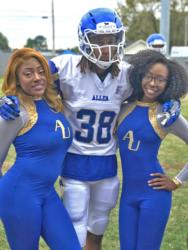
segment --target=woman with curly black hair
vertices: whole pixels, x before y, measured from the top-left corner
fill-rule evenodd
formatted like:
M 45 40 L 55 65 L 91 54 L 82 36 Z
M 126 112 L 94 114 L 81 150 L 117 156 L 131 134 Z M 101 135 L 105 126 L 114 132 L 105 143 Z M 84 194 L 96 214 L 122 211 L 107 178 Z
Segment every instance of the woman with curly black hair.
M 172 180 L 165 175 L 164 170 L 157 158 L 160 145 L 165 136 L 169 133 L 173 133 L 188 144 L 188 123 L 181 114 L 175 123 L 167 128 L 162 127 L 160 122 L 164 117 L 161 112 L 161 103 L 172 98 L 177 100 L 186 95 L 188 88 L 188 76 L 184 68 L 176 62 L 166 58 L 158 52 L 150 50 L 144 50 L 132 56 L 130 60 L 132 66 L 129 72 L 129 80 L 133 89 L 133 93 L 121 110 L 118 122 L 117 134 L 119 142 L 119 147 L 122 165 L 123 177 L 122 191 L 120 204 L 119 225 L 121 250 L 159 250 L 171 207 L 171 191 L 175 189 L 183 183 L 188 177 L 187 171 L 188 165 L 184 167 L 184 170 Z

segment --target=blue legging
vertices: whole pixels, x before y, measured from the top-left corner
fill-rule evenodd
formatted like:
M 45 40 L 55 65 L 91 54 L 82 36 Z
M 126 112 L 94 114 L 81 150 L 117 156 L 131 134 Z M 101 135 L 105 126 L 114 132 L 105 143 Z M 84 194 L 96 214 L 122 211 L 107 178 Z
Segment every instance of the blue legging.
M 121 250 L 159 250 L 161 243 L 166 224 L 169 216 L 171 205 L 171 192 L 165 191 L 154 191 L 144 197 L 140 195 L 136 197 L 137 196 L 130 196 L 125 193 L 121 196 L 120 207 L 119 222 L 120 240 Z
M 14 201 L 14 205 L 6 196 L 6 205 L 13 205 L 13 210 L 7 208 L 6 212 L 2 214 L 2 218 L 11 250 L 38 250 L 39 241 L 40 235 L 42 236 L 50 248 L 52 250 L 81 250 L 77 239 L 71 222 L 66 210 L 63 205 L 53 187 L 46 197 L 42 197 L 42 193 L 37 196 L 30 193 L 22 188 L 23 189 L 17 190 Z M 21 202 L 22 206 L 19 206 Z

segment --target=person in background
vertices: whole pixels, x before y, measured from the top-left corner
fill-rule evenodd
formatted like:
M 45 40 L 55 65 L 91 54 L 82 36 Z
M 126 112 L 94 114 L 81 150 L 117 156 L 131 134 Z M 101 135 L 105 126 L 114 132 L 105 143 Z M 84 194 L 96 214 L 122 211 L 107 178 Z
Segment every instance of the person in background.
M 167 45 L 166 40 L 162 34 L 158 33 L 154 33 L 150 35 L 149 35 L 147 39 L 146 40 L 146 44 L 148 49 L 154 50 L 159 52 L 165 55 L 167 51 L 166 52 L 167 48 Z
M 117 164 L 116 153 L 117 143 L 114 131 L 121 104 L 132 94 L 132 88 L 127 80 L 127 72 L 130 65 L 123 61 L 123 56 L 125 41 L 125 29 L 118 14 L 113 10 L 106 8 L 97 8 L 88 11 L 81 19 L 78 29 L 79 48 L 82 55 L 61 55 L 51 59 L 49 63 L 54 80 L 64 104 L 64 113 L 73 128 L 73 142 L 69 149 L 64 161 L 62 170 L 63 196 L 64 204 L 70 215 L 79 239 L 81 246 L 85 246 L 85 250 L 100 250 L 102 246 L 102 239 L 108 224 L 110 211 L 115 207 L 117 202 L 119 189 L 119 179 L 117 175 Z M 15 115 L 19 115 L 17 102 L 17 98 L 12 96 L 2 98 L 2 105 L 0 105 L 0 114 L 6 119 L 13 119 Z M 164 107 L 165 114 L 169 114 L 170 119 L 166 119 L 165 124 L 163 124 L 168 126 L 177 116 L 178 112 L 170 113 L 169 104 Z M 12 102 L 13 106 L 8 105 L 7 101 Z
M 15 50 L 10 59 L 6 70 L 2 87 L 3 93 L 7 95 L 15 95 L 19 97 L 21 107 L 20 116 L 15 119 L 7 122 L 0 117 L 0 166 L 2 166 L 10 146 L 13 143 L 16 153 L 16 159 L 13 165 L 0 179 L 0 218 L 3 223 L 10 248 L 13 250 L 37 250 L 39 247 L 39 240 L 41 235 L 51 250 L 81 250 L 77 236 L 69 216 L 54 188 L 54 184 L 61 171 L 63 161 L 72 141 L 72 128 L 62 112 L 63 108 L 61 101 L 53 87 L 47 60 L 41 54 L 33 49 L 27 48 Z
M 183 67 L 176 62 L 170 60 L 160 53 L 153 50 L 144 50 L 131 57 L 130 62 L 132 66 L 129 71 L 129 81 L 133 89 L 133 93 L 127 101 L 122 107 L 119 115 L 117 133 L 123 176 L 122 190 L 120 202 L 119 221 L 120 243 L 120 250 L 159 250 L 171 207 L 171 191 L 180 186 L 185 179 L 188 179 L 188 164 L 186 164 L 182 172 L 172 179 L 166 175 L 162 166 L 158 159 L 158 152 L 162 141 L 168 133 L 174 134 L 188 144 L 188 122 L 181 114 L 178 118 L 172 125 L 165 128 L 161 126 L 162 112 L 162 104 L 167 100 L 172 99 L 177 100 L 185 95 L 188 90 L 188 76 Z

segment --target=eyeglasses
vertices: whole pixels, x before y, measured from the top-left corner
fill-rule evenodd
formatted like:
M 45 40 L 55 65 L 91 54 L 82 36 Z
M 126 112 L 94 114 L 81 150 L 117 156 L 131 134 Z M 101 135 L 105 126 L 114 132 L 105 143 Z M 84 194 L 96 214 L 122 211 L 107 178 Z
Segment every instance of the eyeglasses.
M 146 74 L 143 78 L 144 81 L 149 83 L 150 82 L 154 80 L 155 83 L 158 84 L 166 84 L 167 83 L 167 79 L 164 77 L 159 75 L 153 76 L 153 75 L 149 73 L 150 74 Z

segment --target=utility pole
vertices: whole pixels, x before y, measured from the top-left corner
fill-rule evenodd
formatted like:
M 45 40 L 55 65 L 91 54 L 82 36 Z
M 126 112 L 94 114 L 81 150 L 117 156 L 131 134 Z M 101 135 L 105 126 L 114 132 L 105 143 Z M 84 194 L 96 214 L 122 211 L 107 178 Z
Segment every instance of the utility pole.
M 188 17 L 186 14 L 185 19 L 185 28 L 184 41 L 184 46 L 188 46 Z
M 167 57 L 169 54 L 169 49 L 170 45 L 169 47 L 170 41 L 169 43 L 170 37 L 169 39 L 170 35 L 169 37 L 170 29 L 170 0 L 161 0 L 161 10 L 160 27 L 160 33 L 165 37 L 167 45 Z
M 55 23 L 54 8 L 54 1 L 52 0 L 51 13 L 52 11 L 51 15 L 52 13 L 52 53 L 54 57 L 56 53 L 55 50 Z

